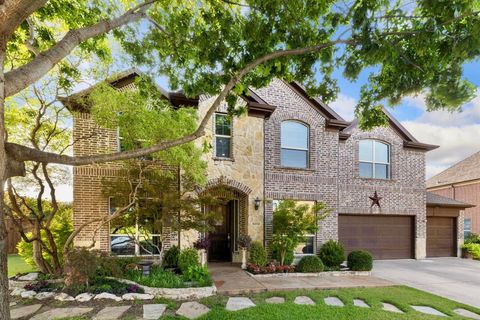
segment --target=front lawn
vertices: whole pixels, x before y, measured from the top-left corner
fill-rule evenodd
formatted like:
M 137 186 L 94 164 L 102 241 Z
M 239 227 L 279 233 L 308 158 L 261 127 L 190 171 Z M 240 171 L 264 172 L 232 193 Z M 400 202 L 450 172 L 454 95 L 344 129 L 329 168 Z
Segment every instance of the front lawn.
M 412 305 L 431 306 L 455 319 L 465 319 L 453 313 L 453 309 L 461 307 L 480 314 L 480 309 L 473 308 L 453 301 L 405 286 L 396 286 L 392 287 L 327 290 L 302 290 L 286 292 L 270 292 L 252 295 L 251 299 L 258 306 L 235 312 L 229 312 L 224 309 L 227 297 L 217 296 L 204 299 L 201 302 L 211 307 L 212 311 L 200 319 L 303 319 L 380 319 L 440 319 L 440 317 L 427 315 L 417 312 L 409 306 Z M 295 297 L 303 295 L 310 297 L 317 304 L 313 306 L 298 305 L 292 304 Z M 345 307 L 333 307 L 325 305 L 323 299 L 329 296 L 335 296 L 339 298 L 345 303 Z M 390 302 L 406 313 L 398 314 L 381 310 L 381 302 Z M 286 297 L 286 303 L 277 305 L 266 304 L 265 299 L 273 296 Z M 370 308 L 353 307 L 353 298 L 360 298 L 372 307 Z
M 17 254 L 11 254 L 9 255 L 8 256 L 8 276 L 10 277 L 15 275 L 18 273 L 26 273 L 36 271 L 35 268 L 29 265 Z

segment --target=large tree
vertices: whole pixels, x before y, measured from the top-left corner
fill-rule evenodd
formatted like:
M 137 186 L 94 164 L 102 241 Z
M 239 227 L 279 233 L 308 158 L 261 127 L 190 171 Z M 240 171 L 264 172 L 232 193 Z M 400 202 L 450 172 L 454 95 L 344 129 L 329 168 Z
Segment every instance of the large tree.
M 479 0 L 419 0 L 415 1 L 375 0 L 330 1 L 304 0 L 131 0 L 114 1 L 92 0 L 0 0 L 0 185 L 2 189 L 7 178 L 24 174 L 25 162 L 52 163 L 71 165 L 80 165 L 133 158 L 160 151 L 194 140 L 203 135 L 206 123 L 221 102 L 227 99 L 231 112 L 235 114 L 235 95 L 243 93 L 247 87 L 263 87 L 274 77 L 297 80 L 306 85 L 310 93 L 319 95 L 327 102 L 335 98 L 339 88 L 332 74 L 339 67 L 347 79 L 356 80 L 362 70 L 368 74 L 368 82 L 362 88 L 356 113 L 363 128 L 386 123 L 380 106 L 385 103 L 397 104 L 403 95 L 425 91 L 430 110 L 442 108 L 457 110 L 475 94 L 474 86 L 462 77 L 462 64 L 478 57 L 480 48 Z M 158 141 L 134 150 L 109 154 L 75 157 L 47 152 L 8 141 L 5 129 L 4 107 L 5 99 L 27 89 L 58 64 L 63 69 L 65 86 L 73 85 L 70 79 L 79 71 L 65 60 L 74 50 L 96 55 L 99 59 L 108 59 L 113 38 L 117 41 L 136 63 L 150 66 L 149 70 L 168 75 L 172 87 L 183 87 L 188 95 L 201 93 L 217 95 L 204 118 L 200 120 L 197 129 L 181 137 Z M 9 319 L 6 263 L 4 213 L 0 210 L 0 318 Z

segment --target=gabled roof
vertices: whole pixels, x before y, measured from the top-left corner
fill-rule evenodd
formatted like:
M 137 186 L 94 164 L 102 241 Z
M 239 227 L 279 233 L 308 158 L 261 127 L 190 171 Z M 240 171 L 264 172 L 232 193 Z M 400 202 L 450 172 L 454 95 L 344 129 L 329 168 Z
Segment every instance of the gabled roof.
M 90 112 L 90 106 L 86 98 L 91 91 L 95 88 L 96 84 L 84 90 L 66 97 L 60 97 L 59 99 L 71 112 Z M 257 115 L 268 116 L 275 110 L 275 106 L 270 105 L 249 89 L 247 95 L 243 95 L 242 97 L 247 103 L 249 115 Z M 162 95 L 166 99 L 175 107 L 185 106 L 198 107 L 199 97 L 188 97 L 181 91 L 170 92 L 157 85 L 157 89 Z M 109 83 L 114 87 L 121 90 L 128 88 L 133 84 L 136 78 L 142 75 L 142 72 L 134 68 L 119 73 L 105 81 Z
M 440 146 L 421 143 L 396 119 L 393 116 L 387 109 L 383 108 L 383 113 L 387 116 L 389 124 L 399 135 L 403 139 L 403 143 L 404 147 L 426 151 L 430 151 L 438 148 Z M 358 126 L 358 119 L 354 119 L 349 126 L 342 131 L 346 139 L 353 129 Z
M 474 205 L 468 204 L 457 200 L 439 195 L 431 192 L 427 192 L 426 202 L 427 206 L 432 207 L 441 207 L 462 208 L 471 208 L 476 206 Z
M 433 188 L 457 183 L 471 181 L 480 179 L 480 152 L 478 152 L 457 163 L 445 170 L 427 180 L 427 188 Z

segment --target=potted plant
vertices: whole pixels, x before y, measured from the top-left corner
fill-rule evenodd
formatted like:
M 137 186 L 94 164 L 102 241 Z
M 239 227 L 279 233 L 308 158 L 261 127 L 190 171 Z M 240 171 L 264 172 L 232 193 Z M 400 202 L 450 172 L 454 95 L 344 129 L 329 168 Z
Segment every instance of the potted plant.
M 242 263 L 241 267 L 242 269 L 246 269 L 247 267 L 247 259 L 246 254 L 250 247 L 252 241 L 250 236 L 243 234 L 239 236 L 238 243 L 239 247 L 241 251 L 242 257 Z
M 209 248 L 210 244 L 210 239 L 206 235 L 204 236 L 200 236 L 198 240 L 193 244 L 194 248 L 198 250 L 199 251 L 199 255 L 200 261 L 201 266 L 205 266 L 205 265 L 207 261 L 207 249 Z

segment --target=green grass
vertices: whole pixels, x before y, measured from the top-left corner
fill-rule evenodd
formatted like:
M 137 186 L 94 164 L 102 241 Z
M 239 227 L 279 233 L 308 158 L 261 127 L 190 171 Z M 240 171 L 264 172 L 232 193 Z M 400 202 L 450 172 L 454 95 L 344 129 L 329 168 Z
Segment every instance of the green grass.
M 8 255 L 8 277 L 13 276 L 17 274 L 18 273 L 26 273 L 35 271 L 37 270 L 33 267 L 24 262 L 24 260 L 17 254 L 10 254 L 12 255 Z
M 329 290 L 301 290 L 285 292 L 268 292 L 249 296 L 257 306 L 255 307 L 235 312 L 230 312 L 223 309 L 228 298 L 221 296 L 209 297 L 199 301 L 213 309 L 209 313 L 199 319 L 205 320 L 210 319 L 220 319 L 224 320 L 233 319 L 300 319 L 304 320 L 313 319 L 370 319 L 376 319 L 380 320 L 389 319 L 440 319 L 440 317 L 427 315 L 414 311 L 409 305 L 416 305 L 431 306 L 455 319 L 465 319 L 453 313 L 454 309 L 460 307 L 479 313 L 480 309 L 473 308 L 453 301 L 405 286 L 396 286 L 381 288 L 364 288 Z M 317 303 L 313 306 L 301 306 L 293 304 L 294 297 L 306 294 Z M 328 296 L 335 296 L 339 298 L 345 303 L 345 307 L 332 307 L 324 304 L 323 299 Z M 406 314 L 397 314 L 381 310 L 381 302 L 393 303 Z M 274 296 L 286 297 L 286 303 L 278 305 L 265 304 L 265 299 Z M 353 306 L 353 298 L 363 299 L 371 308 L 361 308 Z M 172 316 L 165 319 L 178 319 Z

